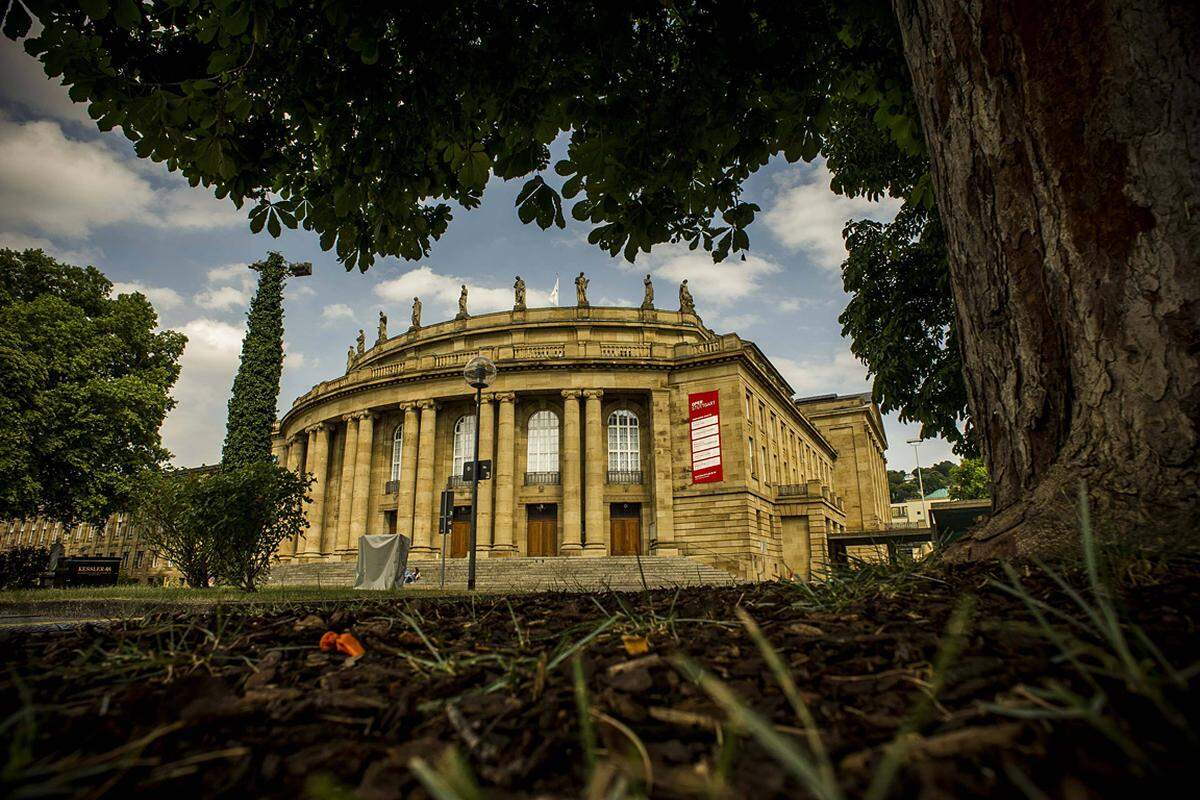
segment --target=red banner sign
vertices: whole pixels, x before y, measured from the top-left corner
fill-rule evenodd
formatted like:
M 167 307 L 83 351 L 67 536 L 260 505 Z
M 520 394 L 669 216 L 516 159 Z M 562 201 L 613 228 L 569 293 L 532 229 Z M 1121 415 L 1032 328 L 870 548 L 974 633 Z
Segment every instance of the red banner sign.
M 723 481 L 723 471 L 720 439 L 719 394 L 715 391 L 688 394 L 692 464 L 692 480 L 694 484 Z

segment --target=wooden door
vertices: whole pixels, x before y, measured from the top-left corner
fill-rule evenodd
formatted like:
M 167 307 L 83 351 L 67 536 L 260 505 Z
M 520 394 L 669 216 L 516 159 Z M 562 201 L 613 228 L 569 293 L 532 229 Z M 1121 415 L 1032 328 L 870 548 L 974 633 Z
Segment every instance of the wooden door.
M 553 504 L 529 504 L 527 508 L 527 556 L 557 556 L 557 506 Z
M 447 556 L 453 558 L 459 558 L 468 556 L 470 529 L 470 514 L 471 510 L 468 505 L 454 508 L 450 538 L 450 548 Z
M 610 508 L 610 555 L 635 555 L 641 552 L 641 509 L 639 503 L 613 503 Z

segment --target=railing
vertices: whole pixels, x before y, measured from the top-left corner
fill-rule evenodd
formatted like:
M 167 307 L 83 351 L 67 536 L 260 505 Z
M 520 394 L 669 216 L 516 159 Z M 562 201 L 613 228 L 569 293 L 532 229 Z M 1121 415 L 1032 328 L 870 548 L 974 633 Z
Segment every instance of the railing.
M 524 480 L 525 485 L 560 485 L 560 473 L 556 471 L 551 472 L 545 471 L 539 472 L 526 472 Z
M 469 487 L 472 483 L 470 481 L 466 481 L 461 475 L 452 475 L 447 480 L 446 488 L 453 489 L 461 489 Z
M 372 377 L 381 377 L 389 375 L 400 374 L 403 369 L 403 364 L 399 363 L 395 363 L 372 368 L 371 373 Z
M 564 345 L 520 345 L 513 348 L 513 355 L 514 359 L 528 360 L 537 360 L 559 358 L 564 357 Z
M 639 470 L 608 470 L 607 475 L 607 483 L 612 484 L 643 484 L 643 473 Z
M 390 480 L 385 483 L 384 490 L 384 495 L 391 495 L 398 494 L 399 484 L 399 480 Z
M 434 355 L 433 362 L 435 368 L 453 366 L 464 364 L 472 357 L 477 354 L 473 352 L 459 352 L 441 355 Z
M 650 358 L 650 344 L 602 344 L 600 346 L 600 354 L 602 358 Z
M 694 352 L 699 353 L 710 353 L 719 351 L 721 348 L 721 344 L 720 340 L 713 340 L 713 341 L 697 343 L 693 345 Z
M 803 496 L 807 494 L 807 484 L 782 484 L 777 487 L 777 492 L 778 496 Z

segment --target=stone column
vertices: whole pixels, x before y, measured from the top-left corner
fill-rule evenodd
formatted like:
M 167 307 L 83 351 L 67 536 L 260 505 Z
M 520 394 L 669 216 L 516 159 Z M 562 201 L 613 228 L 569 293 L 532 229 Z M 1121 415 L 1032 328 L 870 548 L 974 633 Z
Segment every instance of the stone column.
M 357 552 L 358 538 L 371 532 L 368 522 L 373 446 L 373 426 L 375 415 L 368 411 L 358 413 L 358 437 L 354 468 L 354 484 L 351 507 L 350 552 Z
M 651 555 L 673 556 L 680 554 L 675 543 L 673 520 L 673 454 L 670 422 L 670 391 L 662 390 L 651 392 L 651 424 L 652 428 L 651 445 L 653 464 L 653 472 L 650 484 L 653 493 L 655 536 Z
M 358 420 L 356 415 L 348 414 L 343 416 L 345 434 L 339 485 L 336 536 L 332 550 L 341 556 L 350 550 L 351 520 L 351 509 L 354 490 L 354 473 L 357 449 L 358 431 Z
M 609 548 L 609 531 L 604 530 L 603 496 L 606 478 L 607 458 L 602 415 L 602 390 L 595 389 L 582 392 L 586 401 L 585 424 L 585 452 L 584 461 L 586 465 L 584 506 L 586 542 L 584 548 L 584 555 L 595 556 L 607 555 Z
M 402 432 L 403 441 L 400 473 L 398 477 L 397 533 L 410 537 L 410 545 L 415 545 L 413 521 L 418 459 L 419 431 L 419 416 L 417 403 L 410 403 L 403 404 L 404 414 Z
M 303 464 L 303 444 L 301 435 L 293 435 L 287 441 L 286 450 L 287 458 L 286 465 L 289 470 L 295 473 L 301 473 Z M 295 558 L 298 547 L 299 537 L 294 536 L 281 543 L 277 555 L 282 559 L 289 561 Z
M 324 518 L 329 429 L 324 423 L 319 423 L 308 428 L 309 438 L 305 471 L 316 478 L 310 489 L 312 500 L 307 512 L 309 526 L 304 535 L 301 557 L 304 561 L 318 559 L 323 551 Z
M 420 412 L 420 437 L 416 462 L 416 476 L 414 502 L 413 531 L 414 550 L 426 554 L 435 550 L 435 528 L 436 520 L 435 509 L 438 499 L 434 491 L 434 480 L 437 404 L 432 401 L 423 401 L 419 404 Z
M 476 514 L 476 553 L 481 556 L 490 551 L 493 542 L 492 529 L 492 502 L 495 477 L 493 473 L 493 479 L 479 482 L 478 493 L 478 508 Z M 493 431 L 495 426 L 494 395 L 490 393 L 482 394 L 478 423 L 479 427 L 479 461 L 493 459 Z
M 564 405 L 563 426 L 563 444 L 561 450 L 561 473 L 563 504 L 563 539 L 560 551 L 563 555 L 580 555 L 582 550 L 581 509 L 580 425 L 579 390 L 563 390 Z
M 499 393 L 494 396 L 499 404 L 494 477 L 495 487 L 495 504 L 493 556 L 502 557 L 515 555 L 513 520 L 515 444 L 515 393 Z

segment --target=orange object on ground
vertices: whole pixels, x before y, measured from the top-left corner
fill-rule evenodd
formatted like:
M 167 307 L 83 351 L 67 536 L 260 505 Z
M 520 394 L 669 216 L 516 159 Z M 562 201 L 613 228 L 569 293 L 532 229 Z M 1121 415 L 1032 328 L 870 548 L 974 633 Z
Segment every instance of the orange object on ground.
M 338 634 L 333 631 L 327 631 L 320 639 L 319 646 L 322 651 L 332 652 L 336 650 L 357 659 L 365 653 L 365 649 L 353 634 L 349 633 Z

